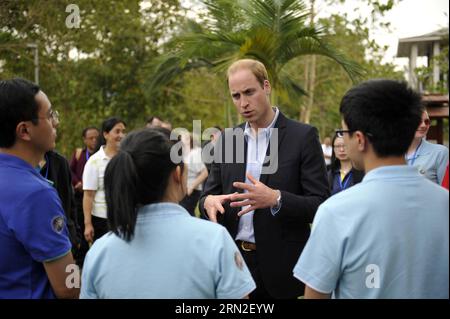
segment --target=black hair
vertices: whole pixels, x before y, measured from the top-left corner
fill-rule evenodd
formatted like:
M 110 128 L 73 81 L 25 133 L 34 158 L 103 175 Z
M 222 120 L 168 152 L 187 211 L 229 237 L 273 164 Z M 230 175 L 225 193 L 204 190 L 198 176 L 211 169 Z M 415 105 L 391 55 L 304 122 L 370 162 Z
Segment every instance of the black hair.
M 115 117 L 112 117 L 107 119 L 102 122 L 101 131 L 98 138 L 97 143 L 96 149 L 98 150 L 101 146 L 106 144 L 106 141 L 103 135 L 103 133 L 109 133 L 117 124 L 121 123 L 125 126 L 127 126 L 125 122 L 119 118 Z
M 171 159 L 171 148 L 175 143 L 169 139 L 170 133 L 167 129 L 159 128 L 146 128 L 129 133 L 126 138 L 122 141 L 121 148 L 116 156 L 112 158 L 105 170 L 104 182 L 107 208 L 108 223 L 110 230 L 128 242 L 133 238 L 138 209 L 142 206 L 161 201 L 168 185 L 170 173 L 180 164 L 183 169 L 183 163 L 174 163 Z
M 330 168 L 332 172 L 336 172 L 335 171 L 340 169 L 341 163 L 340 165 L 340 160 L 337 158 L 336 157 L 334 149 L 334 143 L 337 137 L 336 133 L 333 138 L 331 143 L 332 149 L 331 161 Z
M 340 112 L 349 130 L 358 131 L 362 131 L 371 143 L 375 152 L 379 157 L 400 156 L 406 152 L 414 137 L 417 128 L 421 119 L 421 97 L 404 82 L 382 79 L 376 79 L 364 82 L 350 89 L 343 97 L 340 106 Z
M 151 124 L 152 123 L 154 119 L 156 119 L 162 122 L 164 121 L 159 117 L 157 116 L 152 116 L 148 118 L 147 123 L 147 124 Z
M 31 121 L 35 125 L 39 122 L 37 122 L 39 107 L 36 101 L 35 96 L 40 92 L 40 87 L 32 82 L 19 78 L 14 79 L 0 81 L 0 147 L 9 148 L 15 144 L 16 138 L 16 128 L 19 123 L 23 121 Z
M 85 138 L 88 131 L 91 130 L 97 130 L 95 131 L 99 132 L 98 128 L 94 126 L 91 126 L 84 128 L 82 132 L 82 137 Z

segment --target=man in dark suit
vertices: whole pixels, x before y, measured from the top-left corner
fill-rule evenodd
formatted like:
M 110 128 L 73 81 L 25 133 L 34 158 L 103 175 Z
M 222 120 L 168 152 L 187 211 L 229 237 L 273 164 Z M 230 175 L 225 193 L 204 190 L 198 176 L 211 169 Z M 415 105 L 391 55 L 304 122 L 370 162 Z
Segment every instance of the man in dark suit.
M 257 289 L 250 294 L 250 298 L 296 298 L 304 294 L 304 286 L 293 277 L 292 270 L 309 236 L 311 223 L 318 207 L 329 195 L 325 165 L 316 128 L 286 118 L 276 107 L 272 107 L 269 100 L 271 89 L 266 69 L 262 63 L 248 58 L 234 63 L 228 69 L 228 82 L 231 95 L 239 113 L 246 119 L 245 123 L 233 129 L 226 129 L 216 145 L 214 161 L 199 204 L 201 212 L 212 221 L 222 223 L 236 241 L 257 285 Z M 242 143 L 235 143 L 242 139 Z

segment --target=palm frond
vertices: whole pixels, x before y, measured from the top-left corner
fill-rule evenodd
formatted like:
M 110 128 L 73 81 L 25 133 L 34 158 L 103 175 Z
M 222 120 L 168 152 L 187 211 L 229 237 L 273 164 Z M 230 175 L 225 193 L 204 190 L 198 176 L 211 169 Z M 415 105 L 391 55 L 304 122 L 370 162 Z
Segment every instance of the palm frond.
M 341 53 L 325 43 L 324 38 L 325 34 L 324 29 L 317 28 L 309 25 L 307 19 L 309 15 L 303 0 L 203 0 L 210 17 L 207 23 L 201 24 L 194 21 L 189 21 L 183 33 L 173 39 L 168 46 L 170 53 L 163 56 L 156 64 L 154 69 L 155 73 L 150 82 L 152 88 L 167 84 L 182 73 L 193 68 L 205 66 L 216 72 L 224 72 L 229 65 L 238 59 L 249 57 L 263 62 L 267 69 L 272 84 L 276 89 L 277 93 L 295 100 L 301 95 L 305 95 L 306 91 L 287 74 L 283 70 L 284 65 L 293 59 L 303 55 L 317 54 L 328 57 L 339 63 L 355 83 L 364 72 L 359 65 L 349 60 Z
M 332 47 L 324 43 L 320 38 L 314 37 L 302 37 L 304 38 L 299 38 L 285 46 L 284 49 L 280 55 L 280 64 L 282 65 L 294 58 L 304 55 L 313 55 L 311 54 L 321 55 L 332 59 L 342 66 L 352 81 L 356 82 L 364 75 L 364 71 L 360 65 L 348 59 L 341 53 Z
M 288 94 L 290 99 L 294 101 L 299 99 L 298 98 L 301 96 L 308 96 L 308 92 L 304 90 L 302 86 L 296 81 L 294 81 L 290 75 L 285 72 L 281 72 L 280 77 L 279 86 L 286 90 Z

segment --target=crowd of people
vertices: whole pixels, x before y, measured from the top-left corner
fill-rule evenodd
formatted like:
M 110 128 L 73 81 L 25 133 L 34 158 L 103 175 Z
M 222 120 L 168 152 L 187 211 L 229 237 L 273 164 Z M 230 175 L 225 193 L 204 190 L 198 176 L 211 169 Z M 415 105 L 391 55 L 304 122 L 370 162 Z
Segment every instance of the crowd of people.
M 56 152 L 56 132 L 60 117 L 40 87 L 24 79 L 0 80 L 0 298 L 240 298 L 263 299 L 332 298 L 448 298 L 449 276 L 448 148 L 425 140 L 431 122 L 419 95 L 402 82 L 380 79 L 366 81 L 350 89 L 340 103 L 341 127 L 321 145 L 316 127 L 289 119 L 270 102 L 271 86 L 265 66 L 255 59 L 240 59 L 227 69 L 227 81 L 232 101 L 245 122 L 236 127 L 223 130 L 219 127 L 203 145 L 196 146 L 192 134 L 181 134 L 173 141 L 172 124 L 156 116 L 150 117 L 143 128 L 128 132 L 126 122 L 116 117 L 105 119 L 100 128 L 86 127 L 81 134 L 84 146 L 74 151 L 70 162 Z M 67 286 L 67 267 L 76 264 L 81 270 L 81 285 Z M 175 161 L 172 150 L 180 142 L 182 155 Z M 213 159 L 205 162 L 205 148 Z M 241 133 L 243 144 L 235 142 Z M 275 162 L 274 172 L 266 169 Z M 243 162 L 238 159 L 240 151 L 244 156 Z

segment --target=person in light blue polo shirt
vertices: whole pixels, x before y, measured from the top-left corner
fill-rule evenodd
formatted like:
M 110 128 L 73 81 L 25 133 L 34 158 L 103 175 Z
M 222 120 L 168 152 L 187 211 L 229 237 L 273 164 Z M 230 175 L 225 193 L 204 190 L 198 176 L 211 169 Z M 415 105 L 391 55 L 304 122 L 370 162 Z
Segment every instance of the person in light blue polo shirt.
M 415 136 L 411 144 L 405 157 L 408 165 L 415 167 L 421 175 L 438 184 L 441 185 L 444 177 L 446 168 L 449 160 L 449 151 L 447 147 L 443 145 L 431 143 L 426 140 L 426 136 L 430 127 L 430 120 L 426 110 L 423 106 L 422 111 L 422 116 L 421 121 L 415 133 Z
M 188 167 L 171 159 L 171 148 L 173 144 L 169 139 L 169 131 L 162 129 L 153 128 L 136 131 L 129 134 L 122 143 L 120 150 L 107 166 L 104 180 L 108 219 L 111 231 L 95 242 L 86 256 L 82 277 L 81 298 L 187 298 L 191 299 L 204 298 L 244 298 L 255 289 L 255 284 L 239 251 L 231 237 L 223 226 L 192 217 L 178 202 L 185 196 L 187 188 L 186 179 Z
M 330 198 L 320 206 L 313 223 L 311 235 L 293 271 L 295 277 L 305 283 L 305 298 L 419 298 L 449 298 L 449 194 L 447 190 L 421 176 L 415 168 L 406 165 L 404 155 L 413 138 L 421 117 L 420 96 L 403 83 L 389 80 L 370 80 L 349 90 L 342 99 L 340 108 L 343 129 L 337 131 L 338 136 L 344 137 L 348 154 L 355 167 L 365 171 L 366 175 L 361 183 Z

